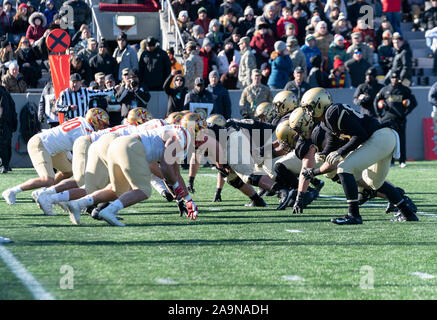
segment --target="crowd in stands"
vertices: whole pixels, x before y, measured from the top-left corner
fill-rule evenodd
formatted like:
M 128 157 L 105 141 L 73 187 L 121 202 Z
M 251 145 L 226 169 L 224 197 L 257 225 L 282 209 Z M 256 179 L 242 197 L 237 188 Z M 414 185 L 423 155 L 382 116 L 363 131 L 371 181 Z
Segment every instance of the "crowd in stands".
M 293 88 L 300 97 L 307 88 L 318 86 L 328 88 L 343 88 L 356 87 L 365 82 L 365 71 L 371 67 L 376 69 L 377 76 L 385 75 L 384 83 L 389 84 L 391 72 L 399 73 L 403 84 L 412 85 L 412 52 L 400 29 L 400 21 L 413 21 L 413 30 L 427 31 L 427 43 L 431 49 L 429 56 L 434 56 L 437 44 L 437 1 L 411 0 L 354 0 L 299 0 L 277 1 L 255 0 L 173 0 L 172 5 L 185 45 L 183 58 L 178 61 L 172 48 L 164 52 L 156 38 L 149 37 L 134 45 L 123 32 L 117 37 L 117 47 L 113 51 L 104 39 L 97 39 L 90 33 L 91 9 L 83 0 L 57 0 L 18 2 L 5 1 L 0 7 L 0 67 L 2 84 L 9 92 L 19 93 L 36 87 L 44 69 L 48 70 L 48 50 L 44 41 L 52 29 L 65 27 L 58 10 L 64 3 L 72 6 L 74 13 L 73 28 L 67 30 L 71 36 L 71 45 L 67 52 L 71 55 L 71 74 L 79 74 L 83 87 L 104 89 L 106 76 L 117 85 L 122 83 L 123 73 L 135 70 L 138 77 L 138 85 L 144 92 L 164 90 L 169 96 L 167 114 L 185 108 L 190 101 L 207 101 L 225 96 L 214 106 L 224 114 L 230 115 L 227 90 L 243 89 L 240 104 L 242 116 L 250 104 L 255 105 L 266 96 L 271 100 L 271 90 Z M 366 6 L 372 6 L 374 20 L 366 21 Z

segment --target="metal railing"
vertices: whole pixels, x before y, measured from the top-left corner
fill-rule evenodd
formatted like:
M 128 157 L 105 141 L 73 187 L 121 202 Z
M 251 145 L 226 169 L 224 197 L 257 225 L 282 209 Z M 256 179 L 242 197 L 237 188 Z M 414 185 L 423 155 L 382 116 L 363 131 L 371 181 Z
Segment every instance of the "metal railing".
M 100 41 L 102 33 L 101 32 L 101 28 L 100 28 L 96 13 L 95 11 L 98 10 L 99 6 L 93 4 L 93 0 L 86 0 L 91 10 L 92 14 L 91 33 L 95 36 L 97 41 Z
M 166 22 L 167 24 L 167 32 L 173 34 L 175 39 L 175 47 L 174 49 L 176 54 L 178 54 L 182 55 L 183 51 L 185 47 L 185 44 L 178 26 L 176 17 L 172 8 L 170 0 L 161 0 L 161 4 L 162 10 L 166 16 L 167 20 Z

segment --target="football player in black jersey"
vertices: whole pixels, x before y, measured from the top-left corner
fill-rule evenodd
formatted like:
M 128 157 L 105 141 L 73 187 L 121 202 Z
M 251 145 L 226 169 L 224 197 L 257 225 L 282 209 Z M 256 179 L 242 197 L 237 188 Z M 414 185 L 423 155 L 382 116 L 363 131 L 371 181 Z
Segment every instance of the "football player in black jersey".
M 322 123 L 327 133 L 327 144 L 321 154 L 326 156 L 325 163 L 320 169 L 311 169 L 306 175 L 312 177 L 323 173 L 326 166 L 337 166 L 337 173 L 347 199 L 349 212 L 344 217 L 331 219 L 333 223 L 341 225 L 348 224 L 362 224 L 362 219 L 359 212 L 358 187 L 354 175 L 359 176 L 362 172 L 362 179 L 369 187 L 386 195 L 389 200 L 399 209 L 400 214 L 395 220 L 400 221 L 418 221 L 417 217 L 407 204 L 397 189 L 385 180 L 391 164 L 391 159 L 396 150 L 397 142 L 396 132 L 388 127 L 383 127 L 375 120 L 366 115 L 358 113 L 346 104 L 333 103 L 331 95 L 324 88 L 313 88 L 306 92 L 302 98 L 301 105 L 313 119 Z M 347 138 L 348 142 L 338 148 L 339 141 Z

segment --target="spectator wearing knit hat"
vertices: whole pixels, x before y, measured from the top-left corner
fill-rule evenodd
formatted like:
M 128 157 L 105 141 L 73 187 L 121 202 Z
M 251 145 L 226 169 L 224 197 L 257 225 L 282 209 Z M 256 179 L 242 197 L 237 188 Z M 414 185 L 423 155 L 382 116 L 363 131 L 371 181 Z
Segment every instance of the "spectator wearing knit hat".
M 268 81 L 271 74 L 271 67 L 269 63 L 265 62 L 260 67 L 261 74 L 262 78 L 261 79 L 261 83 L 267 86 L 268 85 Z
M 346 71 L 344 62 L 340 59 L 341 58 L 336 57 L 333 64 L 333 69 L 331 69 L 329 77 L 330 87 L 331 88 L 349 88 L 351 85 L 351 81 L 349 73 Z
M 335 35 L 333 42 L 330 45 L 328 52 L 328 68 L 331 69 L 333 68 L 334 58 L 335 56 L 339 56 L 341 61 L 347 61 L 349 58 L 348 53 L 347 55 L 344 42 L 345 38 L 341 35 Z
M 229 119 L 232 114 L 232 107 L 231 102 L 228 91 L 219 80 L 219 75 L 217 71 L 213 71 L 209 73 L 209 84 L 206 90 L 210 91 L 213 95 L 214 101 L 214 107 L 212 111 L 213 114 L 221 114 L 225 119 Z
M 332 33 L 341 35 L 346 39 L 348 39 L 353 28 L 352 27 L 351 23 L 349 22 L 344 14 L 340 13 L 338 18 L 332 25 Z
M 189 3 L 192 1 L 182 0 L 175 0 L 171 2 L 171 5 L 173 9 L 175 16 L 178 17 L 181 11 L 183 11 L 187 12 L 187 16 L 190 9 L 191 4 Z
M 208 0 L 192 0 L 191 3 L 189 11 L 190 21 L 195 21 L 198 17 L 199 9 L 205 9 L 208 17 L 216 17 L 217 15 L 215 7 L 212 1 Z
M 121 80 L 121 72 L 124 68 L 128 68 L 131 70 L 135 69 L 135 71 L 139 69 L 137 53 L 128 45 L 127 40 L 127 35 L 123 32 L 117 36 L 117 47 L 114 51 L 113 56 L 116 60 L 118 65 L 119 73 L 117 76 L 117 80 Z
M 307 80 L 308 83 L 312 88 L 317 87 L 329 88 L 330 86 L 327 72 L 323 71 L 322 66 L 322 57 L 319 55 L 315 55 L 311 57 L 310 62 L 312 66 L 308 75 Z
M 21 37 L 25 35 L 29 26 L 28 17 L 29 17 L 28 8 L 29 8 L 25 3 L 21 3 L 18 8 L 17 12 L 13 18 L 11 25 L 11 32 L 12 36 L 11 40 L 14 44 L 18 44 L 20 41 Z
M 56 13 L 57 15 L 58 11 L 55 7 L 55 3 L 54 0 L 47 0 L 46 3 L 46 7 L 43 12 L 47 20 L 47 26 L 51 24 L 55 15 Z
M 255 28 L 255 26 L 254 9 L 249 6 L 245 8 L 244 13 L 244 17 L 240 18 L 238 21 L 238 23 L 240 30 L 242 36 L 246 36 L 248 30 Z
M 197 25 L 201 26 L 205 33 L 209 28 L 209 26 L 211 19 L 208 17 L 206 8 L 203 7 L 198 10 L 198 17 L 194 22 L 195 25 Z
M 189 32 L 188 31 L 188 27 L 190 22 L 188 12 L 184 10 L 182 11 L 180 11 L 177 17 L 177 24 L 181 33 L 182 33 L 185 31 Z
M 222 32 L 220 30 L 220 24 L 218 20 L 216 19 L 212 19 L 209 25 L 209 26 L 208 32 L 205 37 L 209 39 L 211 42 L 213 46 L 213 50 L 217 52 L 222 48 L 224 36 Z
M 231 62 L 229 66 L 228 71 L 221 76 L 220 81 L 226 89 L 231 90 L 237 90 L 238 88 L 238 65 L 235 61 Z
M 290 77 L 293 69 L 293 65 L 287 50 L 286 44 L 282 41 L 277 41 L 274 45 L 275 50 L 272 53 L 269 62 L 272 68 L 267 84 L 271 89 L 280 89 L 284 88 Z
M 226 13 L 225 12 L 227 8 L 231 8 L 236 17 L 238 18 L 243 16 L 243 10 L 242 8 L 238 2 L 234 0 L 224 0 L 222 4 L 220 5 L 218 13 L 218 16 L 221 16 Z
M 376 31 L 375 38 L 376 36 L 376 47 L 377 49 L 382 42 L 382 37 L 384 32 L 388 30 L 389 32 L 390 30 L 390 34 L 393 34 L 394 31 L 392 26 L 388 19 L 384 18 L 382 18 L 381 23 L 379 27 Z
M 206 85 L 208 82 L 208 76 L 211 71 L 216 70 L 217 70 L 217 57 L 215 53 L 212 49 L 212 44 L 208 38 L 205 38 L 203 45 L 199 52 L 199 56 L 202 58 L 203 62 L 203 72 L 202 77 L 205 81 Z
M 217 61 L 218 71 L 220 75 L 222 75 L 228 71 L 230 63 L 234 61 L 238 64 L 239 64 L 240 60 L 240 52 L 234 48 L 234 44 L 230 39 L 226 39 L 224 43 L 224 48 L 218 53 L 217 57 Z
M 198 45 L 201 47 L 203 46 L 203 42 L 205 38 L 205 32 L 202 26 L 198 25 L 194 25 L 192 29 L 192 37 L 193 39 L 196 43 Z

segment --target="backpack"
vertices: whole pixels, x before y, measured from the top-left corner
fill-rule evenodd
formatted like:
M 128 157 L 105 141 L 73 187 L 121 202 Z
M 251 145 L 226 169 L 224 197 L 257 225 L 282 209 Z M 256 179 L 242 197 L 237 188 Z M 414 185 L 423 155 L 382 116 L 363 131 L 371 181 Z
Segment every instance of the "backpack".
M 31 102 L 27 102 L 23 107 L 20 113 L 19 120 L 20 118 L 20 133 L 22 138 L 26 144 L 32 136 L 41 131 L 41 125 L 38 119 L 38 108 L 35 103 Z

